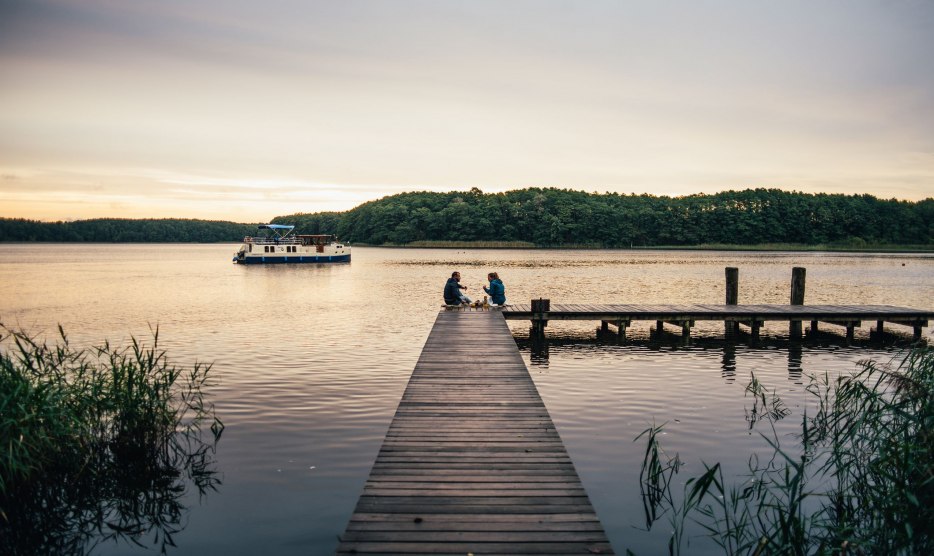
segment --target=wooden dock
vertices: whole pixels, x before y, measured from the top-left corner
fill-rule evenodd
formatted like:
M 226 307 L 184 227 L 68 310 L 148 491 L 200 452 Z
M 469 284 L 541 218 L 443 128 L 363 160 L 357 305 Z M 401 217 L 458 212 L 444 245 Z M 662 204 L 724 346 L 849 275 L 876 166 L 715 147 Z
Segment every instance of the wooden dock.
M 568 454 L 535 387 L 501 311 L 442 311 L 437 317 L 337 551 L 342 554 L 612 554 L 611 547 Z
M 615 325 L 621 337 L 633 321 L 656 321 L 656 330 L 661 330 L 666 324 L 680 328 L 683 336 L 687 337 L 696 321 L 720 321 L 734 325 L 742 324 L 748 326 L 753 337 L 758 337 L 760 327 L 767 321 L 785 321 L 791 323 L 811 322 L 811 332 L 816 332 L 820 322 L 846 327 L 847 338 L 853 339 L 854 328 L 861 326 L 863 321 L 875 321 L 877 333 L 882 331 L 885 323 L 912 327 L 915 341 L 921 338 L 922 330 L 934 316 L 934 311 L 884 305 L 815 305 L 731 304 L 717 305 L 695 304 L 659 305 L 620 304 L 546 304 L 533 307 L 538 299 L 532 303 L 507 306 L 502 311 L 505 319 L 531 320 L 534 329 L 542 330 L 549 320 L 584 320 L 601 321 L 604 329 L 610 324 Z

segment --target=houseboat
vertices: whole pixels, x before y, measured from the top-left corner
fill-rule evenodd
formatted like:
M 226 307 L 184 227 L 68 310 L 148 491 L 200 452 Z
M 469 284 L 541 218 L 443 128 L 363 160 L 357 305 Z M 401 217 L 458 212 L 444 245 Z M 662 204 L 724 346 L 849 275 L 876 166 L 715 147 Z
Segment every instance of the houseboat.
M 232 260 L 239 264 L 307 263 L 349 262 L 351 258 L 351 247 L 337 241 L 335 236 L 323 234 L 313 235 L 304 235 L 292 234 L 294 225 L 264 224 L 257 227 L 268 235 L 247 236 Z

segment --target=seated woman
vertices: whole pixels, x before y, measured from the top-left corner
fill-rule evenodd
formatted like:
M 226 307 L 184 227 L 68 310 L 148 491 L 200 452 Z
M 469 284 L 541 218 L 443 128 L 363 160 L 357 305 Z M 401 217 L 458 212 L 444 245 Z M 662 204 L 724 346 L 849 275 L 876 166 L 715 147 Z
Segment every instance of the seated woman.
M 494 305 L 504 305 L 506 302 L 504 283 L 499 278 L 498 273 L 494 272 L 488 273 L 488 279 L 490 283 L 489 287 L 484 286 L 483 290 L 491 296 L 490 302 Z

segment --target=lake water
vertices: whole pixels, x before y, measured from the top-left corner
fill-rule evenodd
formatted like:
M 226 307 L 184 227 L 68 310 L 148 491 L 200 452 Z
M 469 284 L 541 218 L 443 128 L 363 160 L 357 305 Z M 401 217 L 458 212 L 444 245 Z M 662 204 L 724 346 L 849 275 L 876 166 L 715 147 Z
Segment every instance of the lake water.
M 740 303 L 787 303 L 792 266 L 807 267 L 806 303 L 889 304 L 934 310 L 934 259 L 933 255 L 642 251 L 461 250 L 354 248 L 351 265 L 239 266 L 230 263 L 236 245 L 22 245 L 0 244 L 0 322 L 42 335 L 53 335 L 59 323 L 77 345 L 151 338 L 150 326 L 159 326 L 161 346 L 178 367 L 211 361 L 218 384 L 208 392 L 227 428 L 216 452 L 222 485 L 204 498 L 190 492 L 184 530 L 176 536 L 174 554 L 328 554 L 336 547 L 439 308 L 443 284 L 453 269 L 460 270 L 469 293 L 478 293 L 488 271 L 499 271 L 511 303 L 545 296 L 554 302 L 681 303 L 723 303 L 725 266 L 740 268 Z M 786 324 L 768 324 L 758 347 L 721 342 L 723 323 L 698 323 L 691 346 L 680 346 L 676 337 L 649 340 L 649 323 L 637 323 L 629 332 L 630 342 L 595 341 L 597 323 L 550 323 L 547 358 L 528 349 L 528 322 L 510 321 L 533 377 L 616 550 L 648 554 L 664 553 L 667 534 L 664 522 L 645 533 L 638 481 L 644 443 L 632 441 L 648 425 L 667 422 L 662 446 L 687 462 L 685 473 L 701 472 L 701 461 L 722 461 L 729 471 L 743 472 L 749 453 L 765 449 L 757 427 L 749 428 L 744 390 L 752 371 L 796 413 L 776 425 L 780 436 L 796 430 L 807 397 L 803 389 L 809 374 L 850 372 L 861 359 L 890 360 L 900 348 L 869 343 L 867 322 L 850 348 L 841 341 L 842 328 L 814 343 L 788 344 Z M 132 553 L 133 545 L 108 543 L 94 549 L 96 554 Z M 701 541 L 692 540 L 692 553 L 705 550 Z

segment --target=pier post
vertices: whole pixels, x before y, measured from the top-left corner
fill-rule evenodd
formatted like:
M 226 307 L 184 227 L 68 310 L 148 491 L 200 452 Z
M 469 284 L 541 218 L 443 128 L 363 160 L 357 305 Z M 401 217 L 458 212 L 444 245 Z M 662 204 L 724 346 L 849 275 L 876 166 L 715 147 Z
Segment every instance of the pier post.
M 800 267 L 793 267 L 792 272 L 790 305 L 804 305 L 806 268 Z M 789 334 L 792 339 L 800 339 L 802 332 L 802 322 L 799 320 L 791 320 L 790 325 Z
M 618 340 L 623 341 L 626 339 L 626 328 L 630 325 L 630 321 L 625 321 L 621 320 L 617 322 L 617 330 Z
M 725 305 L 736 305 L 738 302 L 738 268 L 734 267 L 725 267 L 726 293 Z M 735 321 L 725 321 L 725 335 L 728 339 L 733 337 L 739 332 L 739 323 Z
M 531 299 L 532 325 L 533 333 L 538 336 L 544 336 L 544 330 L 547 325 L 547 313 L 550 309 L 550 299 Z

